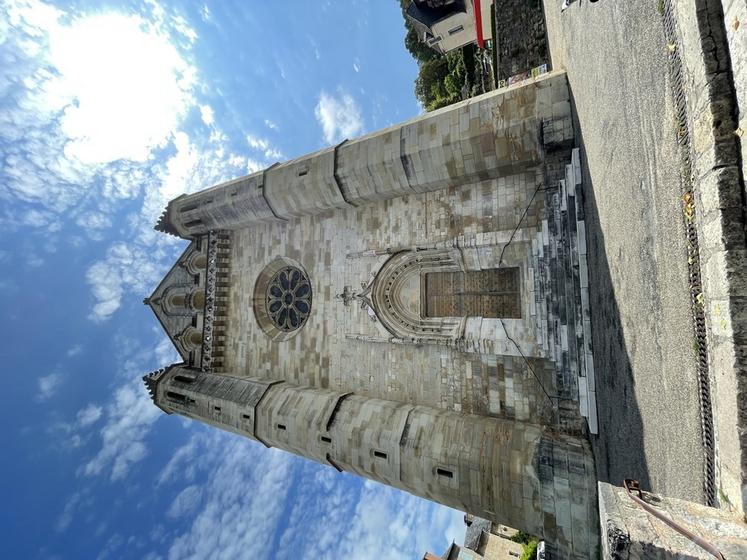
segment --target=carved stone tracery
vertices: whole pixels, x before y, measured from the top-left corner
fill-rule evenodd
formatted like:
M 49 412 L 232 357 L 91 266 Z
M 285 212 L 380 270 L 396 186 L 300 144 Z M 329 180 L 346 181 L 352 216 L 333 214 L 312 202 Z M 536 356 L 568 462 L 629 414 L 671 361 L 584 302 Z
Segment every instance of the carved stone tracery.
M 409 282 L 417 281 L 428 272 L 461 271 L 465 269 L 458 249 L 426 249 L 403 251 L 395 254 L 382 266 L 373 283 L 371 293 L 372 306 L 378 318 L 386 329 L 396 337 L 416 343 L 429 342 L 450 344 L 463 336 L 466 317 L 424 317 L 422 313 L 415 313 L 403 298 L 403 289 Z

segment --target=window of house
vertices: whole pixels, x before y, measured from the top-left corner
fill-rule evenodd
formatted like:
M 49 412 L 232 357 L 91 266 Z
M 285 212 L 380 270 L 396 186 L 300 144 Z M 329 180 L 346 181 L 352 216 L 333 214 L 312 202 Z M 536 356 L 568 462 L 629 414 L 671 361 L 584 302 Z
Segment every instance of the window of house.
M 463 25 L 460 25 L 456 27 L 449 30 L 448 33 L 449 35 L 453 35 L 460 32 L 464 29 Z
M 381 451 L 376 450 L 373 453 L 375 457 L 383 459 L 387 459 L 387 454 Z
M 520 283 L 519 267 L 460 272 L 437 272 L 425 274 L 424 283 L 424 316 L 429 317 L 453 317 L 476 316 L 488 318 L 521 318 Z

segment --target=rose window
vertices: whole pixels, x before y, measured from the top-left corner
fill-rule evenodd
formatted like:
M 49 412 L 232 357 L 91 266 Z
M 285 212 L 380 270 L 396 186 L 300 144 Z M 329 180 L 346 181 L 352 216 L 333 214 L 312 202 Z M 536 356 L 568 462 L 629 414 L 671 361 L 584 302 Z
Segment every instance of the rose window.
M 281 330 L 286 332 L 293 331 L 301 327 L 307 320 L 311 307 L 312 293 L 310 281 L 302 271 L 295 267 L 287 266 L 278 271 L 272 278 L 268 284 L 266 294 L 267 312 L 273 324 Z

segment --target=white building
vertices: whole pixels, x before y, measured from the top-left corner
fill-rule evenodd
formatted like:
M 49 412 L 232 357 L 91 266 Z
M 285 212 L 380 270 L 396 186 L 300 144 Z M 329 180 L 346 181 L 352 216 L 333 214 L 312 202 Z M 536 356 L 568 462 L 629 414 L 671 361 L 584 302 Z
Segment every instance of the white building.
M 407 10 L 406 15 L 417 31 L 421 41 L 442 54 L 475 42 L 479 48 L 485 48 L 486 42 L 492 40 L 491 11 L 493 0 L 413 0 Z

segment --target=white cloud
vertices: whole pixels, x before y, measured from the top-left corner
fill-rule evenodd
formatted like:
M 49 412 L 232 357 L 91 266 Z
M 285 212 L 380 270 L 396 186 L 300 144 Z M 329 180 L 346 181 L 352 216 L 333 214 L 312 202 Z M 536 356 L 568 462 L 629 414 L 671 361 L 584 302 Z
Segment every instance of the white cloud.
M 83 348 L 83 346 L 79 344 L 76 344 L 67 350 L 66 354 L 69 359 L 78 355 L 82 352 Z
M 202 494 L 202 489 L 196 485 L 190 485 L 182 490 L 173 501 L 167 512 L 167 516 L 171 518 L 178 518 L 194 512 L 198 507 Z
M 143 294 L 154 288 L 163 273 L 163 266 L 159 266 L 159 257 L 163 257 L 164 249 L 154 248 L 153 254 L 146 252 L 140 247 L 121 242 L 117 242 L 108 251 L 105 259 L 94 264 L 89 268 L 86 274 L 86 279 L 91 288 L 96 302 L 89 316 L 94 322 L 100 322 L 107 319 L 120 307 L 123 294 L 129 289 Z
M 55 372 L 38 379 L 38 389 L 37 400 L 42 401 L 48 400 L 50 398 L 57 392 L 63 380 L 63 376 L 59 373 Z
M 33 268 L 38 268 L 44 265 L 45 262 L 43 258 L 38 255 L 33 253 L 30 253 L 25 256 L 27 265 Z
M 324 140 L 329 144 L 335 144 L 346 138 L 351 138 L 360 134 L 363 130 L 363 120 L 359 106 L 349 94 L 342 92 L 337 98 L 322 91 L 315 109 L 315 116 L 322 128 Z
M 251 134 L 247 134 L 246 139 L 248 144 L 252 149 L 261 153 L 268 160 L 277 160 L 283 157 L 282 152 L 276 148 L 272 146 L 268 139 L 255 136 Z
M 50 212 L 37 209 L 29 209 L 23 216 L 22 221 L 24 225 L 39 228 L 43 228 L 51 232 L 54 232 L 59 230 L 61 226 L 57 216 Z
M 201 12 L 201 16 L 203 20 L 203 21 L 207 22 L 211 21 L 212 15 L 207 5 L 203 5 Z
M 103 410 L 101 406 L 97 406 L 89 403 L 85 408 L 80 410 L 77 414 L 77 425 L 82 428 L 88 427 L 96 422 L 101 418 Z
M 197 439 L 201 448 L 194 459 L 205 476 L 201 506 L 191 518 L 184 533 L 176 536 L 170 544 L 168 557 L 172 559 L 224 559 L 245 557 L 250 549 L 252 557 L 260 558 L 272 556 L 272 536 L 282 518 L 290 487 L 288 483 L 293 459 L 289 455 L 273 450 L 266 450 L 259 445 L 230 434 L 205 429 Z
M 154 163 L 150 160 L 155 150 L 168 146 L 184 116 L 195 104 L 193 96 L 196 72 L 171 39 L 186 38 L 189 45 L 195 36 L 180 16 L 167 14 L 156 3 L 148 3 L 143 16 L 106 13 L 71 15 L 41 2 L 17 0 L 0 7 L 0 26 L 3 42 L 3 77 L 0 81 L 0 96 L 6 101 L 0 109 L 0 139 L 7 147 L 0 177 L 7 188 L 5 195 L 44 206 L 55 213 L 62 213 L 82 200 L 89 190 L 101 188 L 100 196 L 88 198 L 88 205 L 137 195 L 147 183 Z M 49 221 L 32 215 L 28 224 L 49 229 Z
M 190 482 L 194 479 L 196 472 L 196 462 L 194 461 L 199 444 L 198 439 L 193 436 L 187 443 L 176 450 L 165 467 L 161 471 L 157 479 L 157 486 L 167 483 L 178 480 Z
M 193 72 L 166 37 L 137 16 L 125 16 L 117 14 L 101 14 L 74 20 L 70 26 L 58 25 L 49 29 L 50 61 L 60 74 L 49 87 L 57 94 L 66 96 L 71 102 L 66 105 L 61 121 L 61 130 L 69 140 L 65 149 L 66 155 L 86 164 L 108 163 L 119 159 L 145 161 L 154 148 L 164 146 L 192 100 L 190 92 L 194 81 Z
M 111 225 L 111 220 L 108 216 L 101 212 L 93 211 L 95 212 L 84 213 L 78 216 L 76 220 L 76 224 L 85 229 L 90 230 L 101 230 L 109 228 Z
M 63 511 L 58 518 L 55 527 L 58 532 L 65 532 L 73 520 L 77 508 L 81 499 L 81 495 L 79 492 L 75 492 L 68 500 L 66 503 Z
M 107 415 L 104 427 L 100 431 L 102 446 L 95 456 L 84 465 L 81 472 L 87 476 L 92 476 L 107 473 L 113 481 L 125 478 L 133 465 L 144 459 L 147 454 L 147 448 L 144 441 L 152 425 L 161 415 L 161 411 L 153 405 L 140 379 L 134 379 L 116 390 L 112 401 L 106 404 Z
M 213 125 L 214 121 L 214 113 L 212 108 L 208 105 L 201 105 L 200 108 L 201 118 L 204 124 L 208 126 Z
M 367 480 L 358 487 L 358 480 L 348 475 L 340 475 L 330 469 L 307 463 L 300 479 L 309 481 L 295 497 L 284 533 L 280 536 L 278 557 L 293 557 L 294 551 L 304 550 L 303 557 L 357 558 L 362 560 L 387 558 L 404 559 L 419 557 L 427 550 L 440 554 L 452 540 L 460 540 L 464 535 L 463 513 L 438 505 L 386 486 Z
M 276 123 L 269 119 L 265 119 L 264 122 L 267 127 L 272 130 L 278 130 L 278 126 Z

